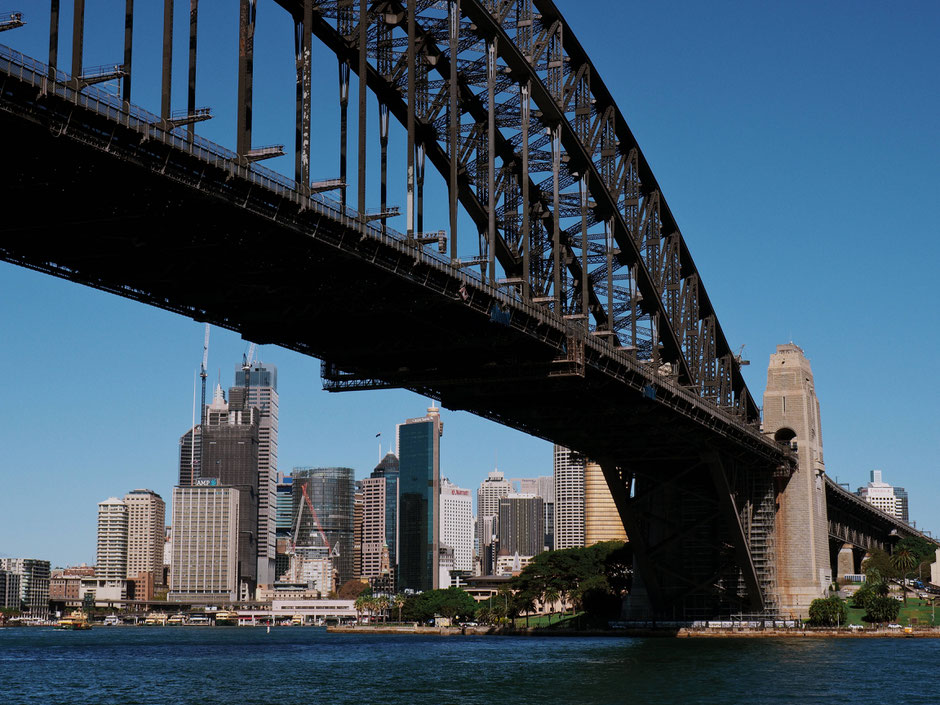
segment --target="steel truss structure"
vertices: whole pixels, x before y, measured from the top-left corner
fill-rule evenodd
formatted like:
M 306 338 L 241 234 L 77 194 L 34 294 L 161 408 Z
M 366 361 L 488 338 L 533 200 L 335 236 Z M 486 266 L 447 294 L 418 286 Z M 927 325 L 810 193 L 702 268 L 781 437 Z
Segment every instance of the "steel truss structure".
M 290 180 L 255 163 L 284 149 L 251 143 L 256 0 L 239 0 L 238 128 L 234 153 L 199 137 L 194 126 L 212 113 L 196 106 L 198 0 L 191 0 L 187 109 L 173 112 L 170 102 L 173 0 L 165 0 L 161 113 L 155 116 L 131 104 L 133 0 L 125 0 L 125 61 L 110 70 L 122 83 L 120 98 L 99 91 L 82 65 L 83 0 L 74 0 L 72 74 L 57 70 L 59 0 L 53 0 L 48 65 L 5 50 L 0 58 L 0 121 L 32 144 L 9 150 L 8 196 L 25 201 L 55 186 L 97 227 L 79 246 L 58 244 L 45 234 L 59 223 L 35 225 L 12 214 L 5 225 L 0 258 L 239 331 L 246 337 L 320 357 L 328 390 L 404 387 L 580 451 L 601 463 L 629 535 L 652 613 L 668 618 L 774 611 L 774 501 L 795 466 L 790 450 L 759 434 L 759 416 L 686 246 L 649 166 L 606 86 L 554 4 L 548 0 L 333 0 L 277 0 L 295 22 L 296 82 L 295 174 Z M 314 37 L 337 56 L 340 133 L 338 179 L 310 182 L 311 82 Z M 405 232 L 397 234 L 386 222 L 398 210 L 387 203 L 389 122 L 402 124 L 407 141 Z M 448 230 L 425 231 L 423 194 L 427 160 L 448 185 Z M 370 92 L 379 103 L 380 204 L 372 210 L 365 201 L 369 134 L 366 116 Z M 349 104 L 352 73 L 358 75 L 355 208 L 347 202 Z M 196 275 L 220 261 L 244 287 L 221 293 Z M 377 351 L 368 321 L 396 317 L 395 337 Z M 100 205 L 87 190 L 102 180 L 114 185 L 112 202 Z M 475 228 L 458 236 L 458 210 L 467 213 Z M 272 318 L 260 301 L 274 299 L 282 315 Z M 140 208 L 154 215 L 152 223 L 139 220 Z M 474 255 L 459 257 L 467 239 Z M 338 189 L 338 203 L 321 194 Z

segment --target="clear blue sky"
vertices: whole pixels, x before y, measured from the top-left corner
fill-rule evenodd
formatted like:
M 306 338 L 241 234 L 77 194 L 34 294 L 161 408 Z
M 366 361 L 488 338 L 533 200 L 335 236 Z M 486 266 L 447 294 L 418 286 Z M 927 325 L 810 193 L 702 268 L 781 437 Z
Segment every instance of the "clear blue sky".
M 746 2 L 560 2 L 560 6 L 607 83 L 644 151 L 683 232 L 733 348 L 745 344 L 747 382 L 756 397 L 762 394 L 768 357 L 777 343 L 795 341 L 811 359 L 821 406 L 827 472 L 855 488 L 866 481 L 869 469 L 883 469 L 885 481 L 908 488 L 912 519 L 940 534 L 938 473 L 940 327 L 935 280 L 940 260 L 940 141 L 937 78 L 940 5 L 934 2 L 797 2 L 780 5 Z M 2 263 L 0 270 L 0 335 L 5 370 L 0 418 L 0 555 L 46 558 L 58 565 L 95 561 L 96 502 L 138 487 L 153 488 L 170 502 L 179 436 L 191 423 L 194 376 L 201 358 L 202 326 L 181 317 Z M 388 447 L 398 421 L 423 414 L 428 401 L 404 391 L 330 395 L 320 390 L 318 361 L 266 346 L 260 356 L 280 369 L 280 466 L 347 464 L 363 477 L 377 461 L 379 431 Z M 464 487 L 475 487 L 496 462 L 511 477 L 551 473 L 550 445 L 468 415 L 445 410 L 442 472 Z M 289 19 L 269 0 L 260 0 L 257 46 L 255 106 L 255 144 L 293 141 L 293 44 Z M 202 3 L 199 104 L 211 105 L 218 117 L 199 129 L 208 138 L 233 147 L 237 3 Z M 316 134 L 312 173 L 318 179 L 337 175 L 336 64 L 323 47 L 316 47 Z M 159 105 L 160 3 L 137 3 L 134 101 L 156 112 Z M 85 64 L 120 63 L 123 37 L 123 2 L 88 3 Z M 28 27 L 0 35 L 0 41 L 44 61 L 47 50 L 48 6 L 38 1 L 26 4 Z M 235 335 L 213 328 L 210 355 L 211 380 L 228 386 L 247 344 Z M 177 2 L 174 107 L 184 107 L 188 2 Z M 60 57 L 70 58 L 70 3 L 63 3 Z M 446 215 L 430 208 L 427 229 L 446 227 Z M 370 205 L 378 205 L 376 173 L 370 173 Z M 292 158 L 270 164 L 291 175 Z M 428 195 L 442 192 L 429 175 Z M 378 321 L 376 335 L 395 321 Z M 405 200 L 393 188 L 392 203 Z

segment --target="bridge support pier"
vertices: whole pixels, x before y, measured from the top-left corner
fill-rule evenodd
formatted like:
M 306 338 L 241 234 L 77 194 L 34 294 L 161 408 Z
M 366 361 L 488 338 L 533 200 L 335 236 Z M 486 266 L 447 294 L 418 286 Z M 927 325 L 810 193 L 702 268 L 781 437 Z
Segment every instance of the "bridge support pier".
M 789 444 L 798 454 L 798 467 L 778 496 L 776 526 L 778 598 L 782 615 L 805 618 L 812 600 L 824 596 L 833 579 L 829 550 L 829 538 L 819 405 L 815 395 L 813 376 L 809 361 L 798 346 L 791 344 L 777 345 L 777 353 L 771 354 L 764 400 L 764 431 L 779 442 Z
M 624 606 L 625 618 L 679 620 L 706 619 L 735 614 L 757 614 L 773 608 L 774 586 L 773 535 L 773 469 L 747 466 L 728 455 L 711 449 L 695 458 L 663 458 L 630 463 L 627 468 L 613 463 L 601 463 L 634 551 L 634 586 Z

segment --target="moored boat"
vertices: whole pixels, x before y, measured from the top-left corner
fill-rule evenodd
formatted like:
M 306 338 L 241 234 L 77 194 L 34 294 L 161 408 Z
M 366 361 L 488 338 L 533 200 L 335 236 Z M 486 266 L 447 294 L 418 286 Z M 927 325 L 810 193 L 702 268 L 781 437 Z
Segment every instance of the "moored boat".
M 221 610 L 215 613 L 215 625 L 220 626 L 232 626 L 238 624 L 238 613 L 234 611 Z
M 61 618 L 56 625 L 56 629 L 69 630 L 88 630 L 92 628 L 84 612 L 80 610 L 75 610 L 68 616 Z

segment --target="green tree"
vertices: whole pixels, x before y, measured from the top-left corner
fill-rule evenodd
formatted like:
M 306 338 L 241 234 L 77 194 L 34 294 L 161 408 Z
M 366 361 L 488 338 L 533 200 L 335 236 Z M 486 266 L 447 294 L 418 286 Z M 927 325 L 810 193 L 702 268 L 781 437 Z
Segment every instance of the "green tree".
M 892 622 L 897 619 L 900 609 L 900 603 L 892 597 L 882 596 L 876 596 L 870 600 L 866 609 L 865 620 L 874 623 L 883 623 Z
M 813 600 L 809 609 L 809 621 L 812 626 L 841 626 L 846 624 L 847 616 L 846 603 L 835 594 L 827 598 Z
M 398 610 L 398 621 L 401 622 L 402 620 L 402 609 L 406 602 L 406 598 L 403 594 L 399 593 L 394 596 L 393 601 Z
M 871 548 L 861 568 L 863 572 L 866 576 L 866 580 L 870 578 L 872 573 L 876 573 L 879 579 L 886 581 L 897 577 L 897 572 L 892 562 L 889 554 L 882 550 L 877 548 Z
M 907 601 L 907 595 L 906 578 L 918 564 L 918 557 L 913 551 L 906 547 L 901 548 L 897 548 L 891 556 L 891 562 L 902 582 L 902 593 L 905 605 Z

